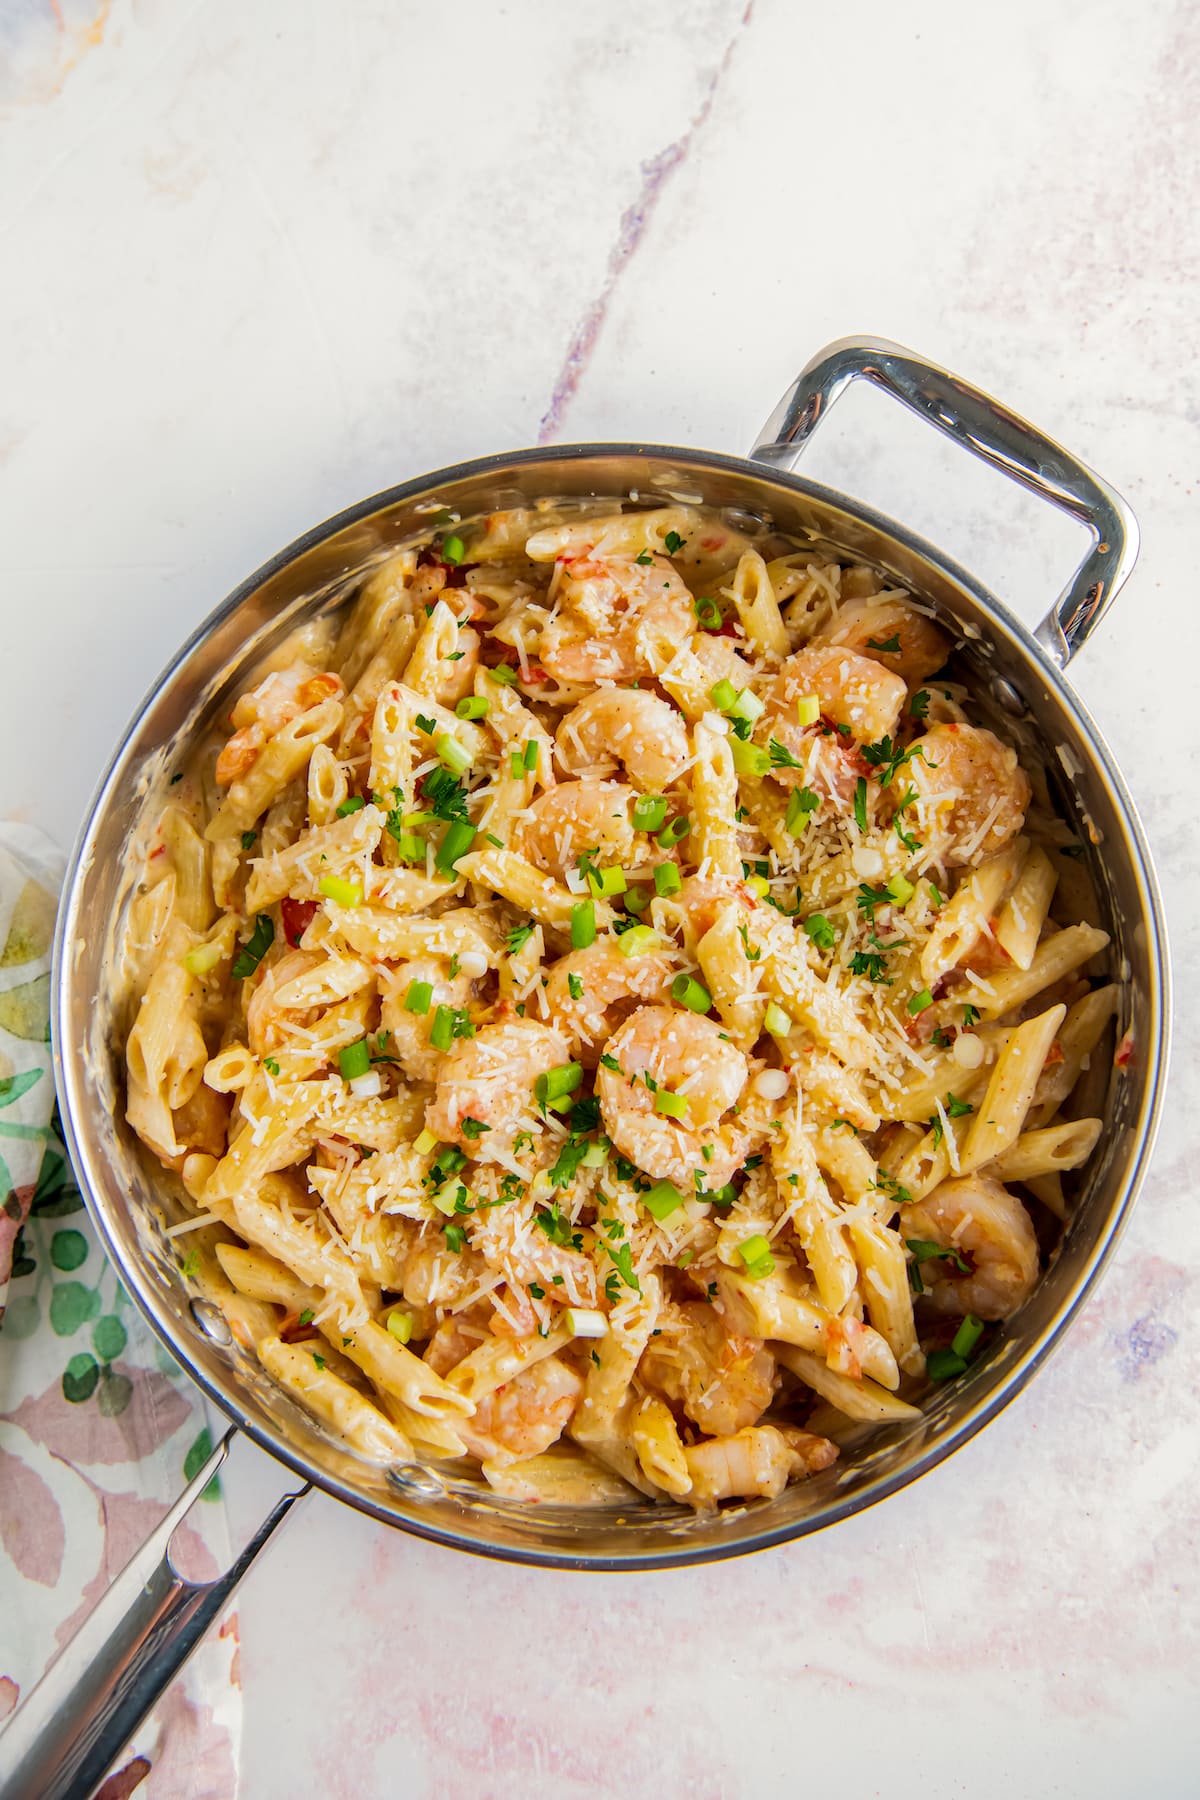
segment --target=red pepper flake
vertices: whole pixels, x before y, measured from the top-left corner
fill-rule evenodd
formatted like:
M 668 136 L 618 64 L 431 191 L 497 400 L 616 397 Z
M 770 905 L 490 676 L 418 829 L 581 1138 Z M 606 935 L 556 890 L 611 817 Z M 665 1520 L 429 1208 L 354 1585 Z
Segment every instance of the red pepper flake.
M 294 947 L 298 946 L 302 936 L 318 910 L 318 903 L 314 901 L 298 901 L 290 897 L 285 897 L 281 903 L 281 916 L 285 940 Z

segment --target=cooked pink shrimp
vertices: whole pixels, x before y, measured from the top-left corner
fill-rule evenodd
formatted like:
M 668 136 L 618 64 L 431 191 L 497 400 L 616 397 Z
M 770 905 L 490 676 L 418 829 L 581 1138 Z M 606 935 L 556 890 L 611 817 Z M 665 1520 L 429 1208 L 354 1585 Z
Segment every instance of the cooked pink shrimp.
M 606 1054 L 619 1064 L 619 1072 L 601 1063 L 596 1082 L 605 1129 L 620 1153 L 654 1178 L 669 1180 L 686 1192 L 692 1191 L 694 1172 L 701 1169 L 709 1189 L 725 1185 L 768 1126 L 751 1111 L 735 1112 L 750 1074 L 748 1059 L 711 1019 L 653 1004 L 634 1012 L 608 1043 Z M 667 1096 L 684 1102 L 683 1117 L 672 1117 L 661 1106 Z M 711 1152 L 706 1161 L 701 1147 Z
M 962 1274 L 953 1261 L 928 1261 L 922 1269 L 930 1302 L 937 1312 L 957 1316 L 973 1313 L 983 1320 L 1005 1319 L 1021 1305 L 1036 1281 L 1039 1268 L 1038 1244 L 1030 1218 L 1023 1204 L 1000 1183 L 980 1173 L 944 1182 L 919 1202 L 903 1207 L 899 1226 L 905 1239 L 931 1241 L 957 1253 L 972 1265 L 970 1274 Z
M 1014 750 L 986 729 L 951 722 L 932 727 L 914 746 L 916 753 L 905 766 L 903 781 L 890 791 L 897 796 L 905 782 L 916 791 L 918 834 L 925 843 L 938 843 L 944 863 L 957 866 L 997 854 L 1021 829 L 1032 788 Z
M 542 793 L 527 810 L 520 829 L 519 848 L 537 867 L 561 879 L 577 867 L 580 854 L 590 854 L 602 865 L 624 863 L 633 850 L 634 836 L 630 811 L 635 792 L 624 784 L 609 781 L 581 780 L 560 783 Z
M 772 1401 L 775 1387 L 775 1361 L 760 1339 L 733 1335 L 708 1302 L 692 1302 L 681 1305 L 667 1304 L 657 1316 L 657 1330 L 639 1364 L 640 1378 L 678 1405 L 703 1432 L 719 1437 L 729 1435 L 757 1422 Z
M 463 1119 L 475 1120 L 501 1137 L 518 1128 L 520 1119 L 534 1107 L 534 1088 L 537 1077 L 569 1061 L 567 1039 L 557 1030 L 534 1021 L 517 1018 L 486 1025 L 473 1038 L 456 1040 L 440 1061 L 435 1094 L 426 1111 L 427 1126 L 443 1141 L 469 1145 L 475 1157 L 486 1152 L 486 1138 L 471 1139 L 462 1129 Z
M 300 714 L 343 691 L 341 677 L 331 672 L 317 672 L 305 664 L 270 675 L 256 689 L 239 697 L 230 717 L 236 729 L 221 751 L 216 763 L 215 778 L 220 785 L 229 785 L 248 771 L 271 736 Z
M 550 969 L 545 997 L 554 1024 L 571 1038 L 581 1062 L 594 1067 L 609 1038 L 636 1005 L 649 1001 L 665 1001 L 673 970 L 669 959 L 653 952 L 639 957 L 626 957 L 609 941 L 602 941 L 589 948 L 570 953 L 558 959 Z
M 800 727 L 796 702 L 815 696 L 820 714 L 837 725 L 847 726 L 854 742 L 873 742 L 894 731 L 908 692 L 902 677 L 882 668 L 880 663 L 846 648 L 814 643 L 788 657 L 762 696 L 767 706 L 757 734 L 765 741 L 772 735 L 796 756 L 805 753 L 810 728 Z
M 553 1354 L 521 1370 L 518 1375 L 478 1401 L 471 1421 L 459 1431 L 468 1448 L 482 1460 L 502 1465 L 523 1461 L 542 1453 L 558 1440 L 574 1413 L 583 1390 L 583 1379 L 566 1363 Z
M 454 660 L 445 659 L 438 665 L 437 684 L 433 697 L 443 706 L 453 708 L 458 701 L 473 692 L 475 672 L 479 664 L 481 643 L 480 634 L 472 627 L 460 625 L 455 646 Z
M 280 991 L 297 978 L 319 968 L 324 960 L 320 955 L 297 949 L 291 951 L 265 968 L 246 1005 L 247 1038 L 250 1047 L 259 1057 L 279 1043 L 278 1027 L 280 1010 L 277 997 Z
M 714 1438 L 684 1449 L 692 1486 L 688 1499 L 697 1507 L 711 1507 L 721 1499 L 758 1497 L 777 1498 L 790 1481 L 830 1467 L 838 1455 L 837 1446 L 827 1439 L 791 1427 L 749 1426 L 731 1436 Z
M 632 781 L 643 790 L 662 792 L 680 776 L 689 762 L 690 748 L 682 716 L 673 705 L 646 690 L 610 686 L 597 689 L 564 716 L 556 735 L 556 759 L 567 776 L 610 774 L 614 763 L 623 764 Z
M 732 639 L 718 634 L 701 631 L 697 633 L 693 642 L 693 653 L 704 669 L 710 686 L 725 678 L 739 691 L 748 686 L 753 671 Z
M 876 597 L 850 600 L 811 640 L 813 644 L 844 646 L 896 673 L 911 686 L 917 685 L 944 665 L 950 649 L 950 639 L 930 618 L 900 599 Z
M 668 558 L 655 555 L 642 565 L 631 556 L 586 555 L 560 558 L 556 613 L 541 631 L 539 659 L 550 674 L 565 682 L 629 679 L 654 672 L 657 646 L 689 641 L 696 627 L 692 595 Z
M 444 1065 L 444 1054 L 430 1044 L 430 1035 L 437 1007 L 444 1005 L 459 1009 L 465 1009 L 475 990 L 475 984 L 469 975 L 460 971 L 451 978 L 449 957 L 433 955 L 401 964 L 381 974 L 381 1023 L 388 1033 L 386 1053 L 397 1058 L 407 1075 L 419 1080 L 436 1080 Z M 405 1001 L 413 981 L 429 983 L 431 990 L 430 1004 L 421 1015 L 408 1010 Z

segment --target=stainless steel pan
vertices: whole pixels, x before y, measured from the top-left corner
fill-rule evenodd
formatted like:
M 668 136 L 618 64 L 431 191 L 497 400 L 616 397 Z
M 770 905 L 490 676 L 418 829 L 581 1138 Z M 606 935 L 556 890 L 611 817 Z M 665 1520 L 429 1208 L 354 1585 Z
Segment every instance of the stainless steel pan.
M 303 536 L 233 593 L 184 646 L 133 720 L 93 799 L 65 886 L 57 938 L 53 1013 L 58 1089 L 75 1164 L 97 1229 L 129 1292 L 165 1345 L 234 1423 L 301 1478 L 384 1522 L 453 1547 L 516 1561 L 581 1570 L 654 1569 L 730 1556 L 796 1539 L 879 1501 L 959 1448 L 1016 1394 L 1057 1343 L 1111 1254 L 1150 1155 L 1167 1056 L 1167 957 L 1160 903 L 1138 818 L 1103 741 L 1064 676 L 1127 577 L 1136 557 L 1137 526 L 1120 498 L 1076 459 L 976 389 L 893 344 L 844 339 L 810 361 L 777 408 L 748 459 L 652 445 L 584 445 L 512 453 L 435 472 L 371 498 Z M 247 671 L 301 621 L 338 604 L 372 566 L 443 506 L 468 515 L 555 493 L 702 501 L 876 564 L 957 621 L 983 692 L 1031 742 L 1086 843 L 1127 999 L 1120 1028 L 1133 1027 L 1134 1059 L 1110 1080 L 1106 1131 L 1055 1259 L 1030 1299 L 965 1378 L 929 1397 L 922 1420 L 876 1432 L 834 1468 L 770 1501 L 707 1517 L 645 1503 L 615 1512 L 521 1507 L 418 1466 L 378 1471 L 354 1460 L 264 1377 L 255 1360 L 234 1345 L 220 1311 L 193 1293 L 162 1230 L 176 1203 L 125 1127 L 120 1075 L 113 1052 L 125 1028 L 108 974 L 116 925 L 136 871 L 137 835 L 194 739 L 243 686 Z M 856 379 L 877 385 L 967 449 L 1087 526 L 1090 549 L 1034 632 L 936 547 L 845 496 L 789 472 L 831 404 Z M 82 1793 L 99 1778 L 299 1495 L 286 1495 L 228 1574 L 204 1588 L 180 1579 L 169 1564 L 169 1537 L 224 1456 L 223 1445 L 0 1736 L 0 1795 Z

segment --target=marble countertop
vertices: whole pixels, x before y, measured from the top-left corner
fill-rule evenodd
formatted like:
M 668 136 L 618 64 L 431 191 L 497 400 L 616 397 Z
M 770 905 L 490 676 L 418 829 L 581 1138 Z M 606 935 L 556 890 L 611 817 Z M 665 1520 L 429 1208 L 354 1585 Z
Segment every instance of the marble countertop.
M 68 842 L 110 745 L 169 653 L 233 584 L 304 527 L 367 493 L 457 458 L 538 442 L 639 437 L 743 451 L 801 363 L 826 340 L 864 329 L 903 341 L 969 377 L 1067 443 L 1125 493 L 1141 519 L 1144 549 L 1130 588 L 1071 676 L 1105 731 L 1144 816 L 1166 893 L 1178 985 L 1173 1091 L 1150 1177 L 1111 1274 L 1045 1373 L 982 1437 L 917 1486 L 824 1536 L 744 1561 L 642 1579 L 518 1571 L 432 1549 L 316 1498 L 246 1585 L 240 1601 L 246 1796 L 778 1795 L 833 1784 L 853 1796 L 1190 1795 L 1197 1780 L 1200 1225 L 1193 1198 L 1199 937 L 1188 895 L 1199 870 L 1191 763 L 1198 642 L 1195 601 L 1200 10 L 1187 0 L 1145 8 L 1115 0 L 819 8 L 789 0 L 661 0 L 656 4 L 381 0 L 298 8 L 284 0 L 30 0 L 0 8 L 0 552 L 4 703 L 0 710 L 0 812 L 34 818 Z M 946 448 L 876 395 L 843 401 L 805 466 L 941 541 L 1032 623 L 1044 613 L 1079 548 L 1075 529 Z M 247 1509 L 275 1478 L 252 1451 L 242 1486 Z

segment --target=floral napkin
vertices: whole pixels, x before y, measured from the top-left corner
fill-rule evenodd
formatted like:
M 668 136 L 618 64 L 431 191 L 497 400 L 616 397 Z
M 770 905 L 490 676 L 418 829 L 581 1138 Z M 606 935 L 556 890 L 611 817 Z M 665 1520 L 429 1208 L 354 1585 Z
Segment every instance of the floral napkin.
M 49 967 L 61 859 L 40 832 L 0 822 L 0 1721 L 6 1718 L 210 1453 L 212 1438 L 204 1402 L 139 1317 L 99 1247 L 57 1129 L 49 1045 Z M 200 1647 L 98 1791 L 107 1800 L 227 1800 L 236 1795 L 241 1718 L 235 1614 Z M 219 1483 L 214 1481 L 177 1536 L 182 1567 L 215 1575 L 228 1559 L 229 1543 Z

